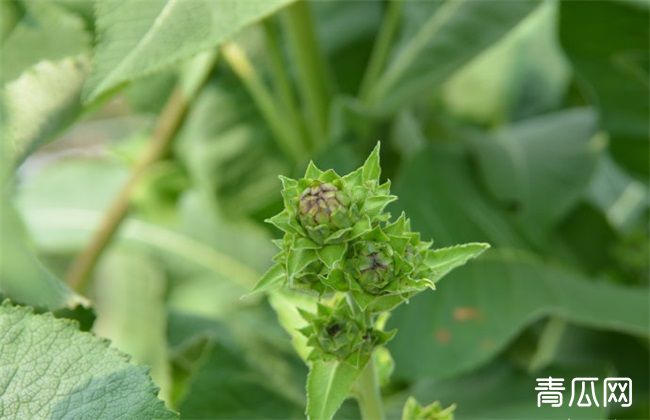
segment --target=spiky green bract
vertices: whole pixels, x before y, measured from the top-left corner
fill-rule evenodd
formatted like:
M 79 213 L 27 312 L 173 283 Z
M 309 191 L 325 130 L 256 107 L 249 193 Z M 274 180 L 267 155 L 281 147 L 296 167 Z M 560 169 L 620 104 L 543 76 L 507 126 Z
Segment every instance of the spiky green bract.
M 350 291 L 360 307 L 373 313 L 388 311 L 426 288 L 435 289 L 434 283 L 437 279 L 427 263 L 431 242 L 421 242 L 419 233 L 411 232 L 409 220 L 402 214 L 395 222 L 381 227 L 377 227 L 361 237 L 352 245 L 343 271 L 344 287 L 337 287 L 342 291 Z
M 372 231 L 374 227 L 386 222 L 391 216 L 385 209 L 386 205 L 395 200 L 395 196 L 389 194 L 390 181 L 380 185 L 379 143 L 361 167 L 342 177 L 332 170 L 321 171 L 311 161 L 303 178 L 296 180 L 280 176 L 283 186 L 284 210 L 267 221 L 285 233 L 283 239 L 275 243 L 281 250 L 275 257 L 276 265 L 265 274 L 256 287 L 256 291 L 273 289 L 285 282 L 288 286 L 321 294 L 334 291 L 326 282 L 333 269 L 339 266 L 347 251 L 349 243 Z M 280 271 L 285 274 L 282 280 L 279 275 Z
M 454 420 L 454 413 L 456 406 L 452 405 L 444 409 L 440 403 L 441 402 L 436 401 L 426 406 L 420 405 L 415 398 L 409 397 L 403 409 L 402 420 Z
M 395 331 L 385 332 L 375 328 L 373 321 L 362 313 L 354 310 L 345 300 L 339 300 L 332 306 L 318 304 L 316 315 L 302 310 L 301 315 L 310 324 L 299 331 L 308 338 L 308 344 L 313 348 L 308 359 L 313 360 L 336 360 L 345 362 L 357 368 L 363 367 L 369 359 L 374 349 L 390 340 L 394 335 Z
M 389 311 L 423 290 L 435 288 L 435 282 L 450 271 L 482 253 L 489 246 L 485 244 L 468 244 L 433 250 L 430 242 L 421 241 L 420 234 L 411 230 L 410 223 L 404 213 L 392 223 L 384 207 L 397 198 L 389 193 L 390 182 L 380 184 L 379 143 L 362 167 L 342 177 L 331 170 L 322 171 L 310 162 L 304 177 L 298 180 L 282 177 L 285 210 L 267 221 L 284 231 L 283 239 L 275 241 L 280 251 L 274 258 L 275 263 L 260 280 L 254 291 L 270 290 L 283 285 L 318 296 L 320 303 L 316 314 L 302 313 L 309 325 L 302 330 L 313 350 L 310 356 L 312 360 L 335 360 L 359 367 L 364 365 L 376 347 L 388 341 L 394 334 L 382 332 L 380 315 Z
M 303 178 L 297 180 L 280 176 L 283 186 L 282 194 L 285 207 L 283 211 L 267 221 L 286 233 L 291 233 L 310 240 L 319 245 L 325 245 L 345 243 L 369 231 L 373 225 L 388 220 L 390 215 L 384 211 L 387 204 L 397 198 L 389 194 L 390 183 L 379 184 L 379 146 L 377 146 L 362 167 L 341 178 L 334 170 L 321 171 L 311 161 Z

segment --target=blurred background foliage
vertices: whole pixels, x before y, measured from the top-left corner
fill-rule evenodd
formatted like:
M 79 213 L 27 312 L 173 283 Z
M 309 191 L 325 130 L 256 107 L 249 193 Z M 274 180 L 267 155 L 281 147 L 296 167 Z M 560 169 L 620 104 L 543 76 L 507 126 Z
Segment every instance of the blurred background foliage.
M 309 159 L 343 173 L 358 166 L 378 139 L 382 141 L 382 166 L 399 198 L 390 211 L 407 211 L 416 229 L 439 246 L 475 241 L 489 242 L 494 247 L 485 256 L 448 276 L 434 293 L 425 293 L 397 310 L 388 323 L 400 331 L 390 346 L 395 368 L 383 390 L 391 416 L 395 418 L 409 393 L 424 402 L 458 403 L 457 418 L 650 418 L 648 371 L 648 213 L 648 72 L 648 2 L 636 1 L 507 0 L 244 2 L 218 0 L 118 2 L 1 0 L 3 179 L 0 292 L 13 300 L 73 318 L 150 367 L 163 399 L 187 418 L 286 418 L 303 416 L 305 368 L 275 315 L 288 316 L 284 298 L 241 298 L 270 264 L 276 232 L 262 221 L 281 209 L 279 175 L 300 175 Z M 165 153 L 145 166 L 129 195 L 130 210 L 93 271 L 89 288 L 76 293 L 64 283 L 72 261 L 83 249 L 150 146 L 152 131 L 163 123 L 179 89 L 187 105 Z M 624 376 L 634 379 L 633 408 L 536 408 L 535 377 Z M 352 402 L 338 412 L 341 419 L 359 416 Z

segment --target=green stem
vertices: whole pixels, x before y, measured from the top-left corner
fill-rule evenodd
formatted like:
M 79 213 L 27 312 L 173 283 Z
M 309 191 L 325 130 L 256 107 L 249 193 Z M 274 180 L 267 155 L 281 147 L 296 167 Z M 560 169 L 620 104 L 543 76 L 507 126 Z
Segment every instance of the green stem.
M 283 23 L 288 36 L 288 42 L 296 62 L 298 81 L 306 110 L 307 114 L 307 123 L 314 146 L 319 147 L 325 144 L 329 102 L 329 92 L 327 74 L 324 60 L 314 32 L 314 26 L 307 1 L 301 0 L 288 7 L 284 15 Z
M 536 372 L 549 365 L 552 361 L 556 354 L 567 327 L 567 322 L 563 319 L 554 316 L 553 318 L 549 319 L 543 329 L 539 340 L 536 353 L 532 357 L 528 367 L 530 372 Z
M 110 243 L 129 211 L 132 195 L 143 176 L 150 168 L 154 164 L 164 158 L 171 147 L 176 134 L 186 115 L 190 104 L 208 78 L 216 61 L 216 53 L 209 52 L 200 55 L 190 61 L 184 71 L 178 84 L 168 99 L 157 121 L 149 143 L 135 164 L 127 181 L 109 206 L 98 227 L 85 247 L 74 259 L 67 273 L 67 282 L 74 289 L 83 293 L 92 279 L 90 275 L 93 271 L 103 252 Z
M 385 419 L 379 386 L 374 361 L 374 357 L 371 357 L 366 366 L 361 373 L 356 384 L 356 396 L 362 416 L 363 420 L 381 420 Z
M 399 19 L 402 9 L 403 0 L 390 0 L 378 34 L 377 39 L 373 48 L 370 60 L 359 91 L 359 98 L 363 100 L 367 99 L 381 72 L 384 67 L 395 34 L 399 25 Z
M 279 146 L 284 153 L 298 162 L 302 161 L 306 153 L 299 134 L 292 121 L 287 121 L 279 111 L 273 98 L 243 50 L 237 45 L 233 43 L 227 43 L 222 46 L 222 54 L 224 59 L 242 82 L 256 104 L 260 112 L 268 124 Z
M 304 121 L 300 115 L 297 102 L 283 57 L 278 33 L 278 29 L 273 18 L 268 18 L 263 23 L 267 52 L 270 62 L 271 71 L 277 95 L 282 104 L 287 115 L 285 119 L 289 121 L 297 127 L 304 145 L 309 149 L 309 140 L 306 135 Z

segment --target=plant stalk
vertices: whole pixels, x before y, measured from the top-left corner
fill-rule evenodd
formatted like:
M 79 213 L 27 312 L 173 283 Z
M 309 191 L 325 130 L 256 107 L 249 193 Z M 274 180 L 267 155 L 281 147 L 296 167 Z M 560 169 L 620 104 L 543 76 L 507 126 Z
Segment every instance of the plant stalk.
M 550 364 L 555 356 L 559 346 L 567 328 L 567 321 L 558 317 L 551 317 L 546 323 L 542 331 L 538 344 L 537 350 L 531 359 L 528 366 L 529 372 L 536 372 L 544 368 Z
M 187 112 L 190 101 L 207 79 L 216 59 L 216 54 L 208 53 L 198 57 L 190 63 L 194 68 L 190 67 L 186 77 L 181 80 L 168 99 L 157 121 L 150 141 L 143 153 L 138 159 L 132 170 L 129 178 L 110 205 L 98 228 L 87 245 L 77 256 L 72 263 L 67 274 L 67 283 L 75 290 L 82 293 L 88 286 L 90 276 L 103 252 L 111 241 L 128 212 L 132 195 L 137 185 L 151 165 L 162 159 L 168 152 L 175 136 Z
M 376 41 L 371 54 L 370 60 L 362 81 L 358 96 L 362 100 L 366 100 L 378 79 L 388 57 L 391 45 L 399 24 L 399 18 L 401 14 L 403 4 L 403 0 L 389 0 L 386 12 L 382 21 Z
M 326 64 L 317 41 L 310 9 L 306 1 L 300 0 L 287 8 L 283 18 L 283 22 L 287 35 L 288 42 L 296 62 L 298 83 L 302 94 L 307 115 L 307 124 L 313 143 L 316 148 L 324 145 L 326 141 L 326 130 L 328 118 L 329 96 L 329 87 Z
M 230 42 L 222 46 L 222 52 L 224 59 L 244 85 L 246 89 L 253 99 L 259 111 L 269 126 L 281 150 L 296 162 L 302 161 L 306 156 L 306 151 L 295 125 L 280 112 L 274 99 L 245 53 L 237 44 Z
M 358 402 L 363 420 L 383 420 L 385 419 L 378 380 L 375 367 L 374 357 L 372 356 L 361 373 L 357 381 L 356 394 L 356 398 Z
M 263 25 L 265 36 L 265 42 L 270 63 L 271 71 L 275 88 L 275 92 L 285 109 L 286 115 L 285 120 L 289 121 L 296 126 L 305 147 L 309 149 L 311 146 L 304 124 L 304 120 L 301 118 L 297 101 L 287 69 L 287 66 L 283 57 L 277 26 L 272 16 L 263 21 Z

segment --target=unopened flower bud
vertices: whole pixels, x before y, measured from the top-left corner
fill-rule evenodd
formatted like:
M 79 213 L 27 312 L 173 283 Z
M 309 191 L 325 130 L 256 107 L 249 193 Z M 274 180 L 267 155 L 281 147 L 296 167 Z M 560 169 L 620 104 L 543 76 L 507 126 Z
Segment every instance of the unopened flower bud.
M 387 333 L 376 329 L 365 323 L 364 318 L 353 314 L 345 302 L 341 300 L 336 308 L 329 309 L 321 306 L 318 314 L 302 314 L 310 325 L 300 331 L 308 338 L 308 342 L 314 349 L 313 358 L 332 358 L 349 363 L 356 366 L 364 364 L 376 346 L 383 344 L 392 337 L 392 333 Z
M 368 293 L 374 295 L 381 294 L 382 290 L 394 279 L 393 255 L 393 251 L 389 244 L 379 242 L 367 241 L 358 244 L 355 248 L 355 254 L 352 261 L 353 267 L 355 267 L 357 280 L 362 289 Z
M 307 231 L 312 239 L 320 243 L 331 233 L 337 230 L 348 226 L 350 222 L 347 212 L 350 200 L 346 194 L 334 185 L 330 183 L 323 183 L 316 181 L 311 187 L 307 187 L 302 193 L 298 204 L 298 218 L 301 224 Z

